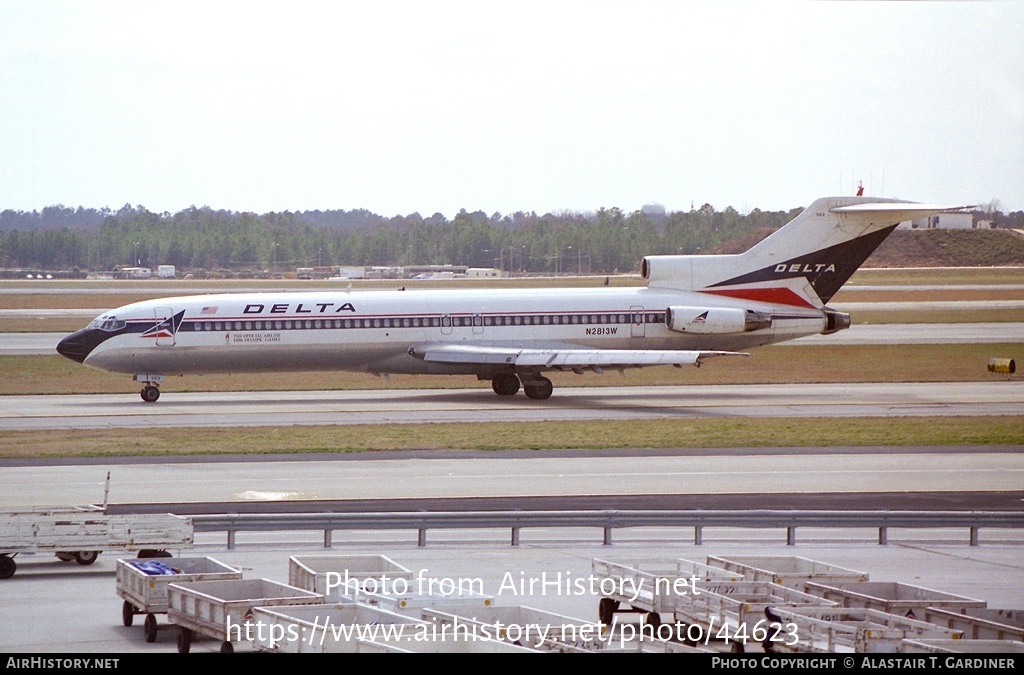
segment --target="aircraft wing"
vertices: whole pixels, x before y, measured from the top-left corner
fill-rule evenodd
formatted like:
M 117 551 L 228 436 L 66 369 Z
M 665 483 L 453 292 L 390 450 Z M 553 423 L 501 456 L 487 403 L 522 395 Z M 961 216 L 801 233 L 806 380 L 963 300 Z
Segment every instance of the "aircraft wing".
M 699 367 L 703 361 L 714 357 L 735 355 L 750 356 L 746 353 L 721 351 L 679 350 L 627 350 L 560 348 L 529 348 L 460 344 L 429 343 L 414 346 L 408 351 L 411 355 L 429 362 L 487 366 L 511 366 L 518 369 L 574 371 L 580 373 L 587 369 L 600 373 L 604 369 L 619 369 L 663 365 L 694 365 Z

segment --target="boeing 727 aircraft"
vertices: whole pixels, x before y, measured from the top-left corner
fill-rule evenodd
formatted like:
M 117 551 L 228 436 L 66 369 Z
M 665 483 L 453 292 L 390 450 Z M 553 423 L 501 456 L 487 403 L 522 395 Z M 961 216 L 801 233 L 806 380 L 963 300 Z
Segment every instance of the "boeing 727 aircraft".
M 472 375 L 491 382 L 494 393 L 511 397 L 522 388 L 528 398 L 544 400 L 553 393 L 546 371 L 598 372 L 659 365 L 701 365 L 706 359 L 813 334 L 829 334 L 850 327 L 850 316 L 827 307 L 829 300 L 900 222 L 963 208 L 863 197 L 819 198 L 792 221 L 741 255 L 659 255 L 643 258 L 641 272 L 647 287 L 543 290 L 454 290 L 270 293 L 255 292 L 177 297 L 133 303 L 107 312 L 60 342 L 56 351 L 70 359 L 101 370 L 132 374 L 143 384 L 142 400 L 155 403 L 163 377 L 182 374 L 345 370 L 375 373 Z

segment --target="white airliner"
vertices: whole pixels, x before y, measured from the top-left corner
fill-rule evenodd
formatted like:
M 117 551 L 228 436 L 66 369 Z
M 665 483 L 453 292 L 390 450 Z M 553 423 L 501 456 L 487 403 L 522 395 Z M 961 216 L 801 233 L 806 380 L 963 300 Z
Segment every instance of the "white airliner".
M 850 317 L 825 305 L 899 222 L 969 207 L 932 205 L 865 197 L 819 198 L 792 221 L 744 253 L 733 255 L 662 255 L 643 258 L 641 271 L 647 287 L 543 290 L 478 290 L 255 292 L 175 297 L 134 303 L 107 312 L 59 343 L 59 354 L 101 370 L 133 374 L 143 384 L 142 400 L 155 403 L 163 377 L 182 374 L 345 370 L 375 373 L 474 375 L 490 382 L 497 395 L 512 396 L 521 388 L 530 399 L 548 399 L 553 388 L 544 371 L 598 372 L 659 365 L 697 365 L 712 357 L 738 354 L 750 348 L 814 334 L 829 334 L 850 327 Z

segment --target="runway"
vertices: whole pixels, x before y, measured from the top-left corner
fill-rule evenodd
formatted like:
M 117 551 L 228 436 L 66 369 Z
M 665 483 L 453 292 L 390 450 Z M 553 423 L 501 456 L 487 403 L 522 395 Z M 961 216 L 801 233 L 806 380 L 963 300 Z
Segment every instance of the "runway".
M 0 396 L 0 428 L 5 430 L 312 425 L 394 424 L 470 422 L 514 422 L 741 417 L 869 417 L 1021 415 L 1024 411 L 1024 386 L 1018 381 L 987 382 L 733 385 L 560 388 L 548 401 L 534 401 L 522 396 L 500 398 L 487 389 L 347 390 L 343 391 L 166 393 L 157 404 L 146 404 L 135 394 L 112 395 Z
M 937 447 L 906 452 L 892 448 L 782 448 L 755 454 L 726 450 L 655 452 L 637 448 L 605 453 L 584 451 L 551 453 L 510 452 L 492 456 L 482 451 L 415 457 L 390 452 L 360 453 L 350 460 L 333 456 L 266 461 L 258 457 L 207 462 L 171 460 L 144 461 L 110 459 L 63 465 L 48 462 L 24 466 L 0 466 L 4 488 L 0 507 L 9 508 L 57 503 L 74 504 L 102 503 L 107 471 L 111 472 L 109 503 L 229 502 L 270 504 L 287 501 L 334 500 L 401 500 L 463 498 L 623 496 L 628 495 L 738 495 L 740 508 L 767 508 L 758 501 L 758 494 L 799 494 L 827 499 L 835 495 L 876 493 L 876 505 L 886 492 L 944 493 L 1024 491 L 1024 450 L 1018 447 Z

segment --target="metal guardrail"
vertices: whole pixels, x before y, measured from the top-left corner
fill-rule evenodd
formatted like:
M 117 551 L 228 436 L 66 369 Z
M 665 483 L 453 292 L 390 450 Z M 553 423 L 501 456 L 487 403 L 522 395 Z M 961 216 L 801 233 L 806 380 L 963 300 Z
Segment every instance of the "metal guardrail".
M 234 548 L 237 532 L 324 531 L 324 548 L 330 548 L 333 531 L 372 530 L 417 530 L 419 546 L 426 546 L 426 531 L 433 529 L 511 529 L 511 546 L 519 546 L 519 531 L 524 528 L 601 528 L 604 534 L 604 544 L 611 545 L 613 529 L 644 527 L 694 528 L 694 545 L 703 544 L 703 529 L 709 527 L 764 529 L 786 528 L 787 545 L 795 545 L 797 527 L 836 528 L 878 528 L 878 544 L 888 544 L 888 528 L 938 529 L 969 528 L 971 546 L 978 546 L 980 528 L 1011 529 L 1024 528 L 1024 512 L 898 511 L 696 510 L 593 510 L 589 511 L 520 511 L 250 514 L 192 515 L 195 532 L 227 532 L 229 549 Z

